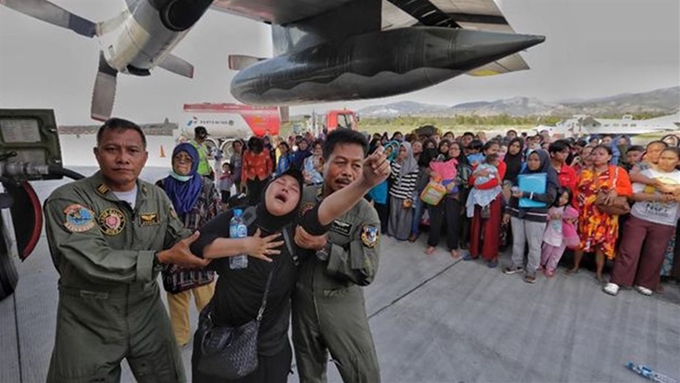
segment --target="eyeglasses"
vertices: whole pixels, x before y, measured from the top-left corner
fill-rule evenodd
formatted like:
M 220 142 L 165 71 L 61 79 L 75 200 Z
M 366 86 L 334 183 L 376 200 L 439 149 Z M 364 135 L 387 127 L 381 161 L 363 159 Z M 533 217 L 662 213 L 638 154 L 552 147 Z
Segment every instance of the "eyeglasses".
M 173 157 L 173 161 L 175 161 L 179 163 L 192 163 L 193 161 L 192 157 L 187 155 L 181 155 L 181 154 Z

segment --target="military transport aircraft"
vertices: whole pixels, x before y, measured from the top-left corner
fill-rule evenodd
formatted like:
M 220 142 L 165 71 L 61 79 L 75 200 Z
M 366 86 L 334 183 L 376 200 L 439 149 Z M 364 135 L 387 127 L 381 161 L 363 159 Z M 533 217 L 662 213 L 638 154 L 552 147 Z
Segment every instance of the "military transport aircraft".
M 68 11 L 46 0 L 0 0 L 0 4 L 30 16 L 73 31 L 83 36 L 100 38 L 102 46 L 91 106 L 91 117 L 102 121 L 110 116 L 113 108 L 117 73 L 146 77 L 156 66 L 186 77 L 192 77 L 194 70 L 192 64 L 170 53 L 209 8 L 271 24 L 274 51 L 272 59 L 238 55 L 229 56 L 230 68 L 240 71 L 232 80 L 231 91 L 234 97 L 247 104 L 276 106 L 325 101 L 352 100 L 391 96 L 429 87 L 464 73 L 481 76 L 510 72 L 529 68 L 517 52 L 543 42 L 544 36 L 515 34 L 493 0 L 198 0 L 126 0 L 123 13 L 107 21 L 93 22 Z

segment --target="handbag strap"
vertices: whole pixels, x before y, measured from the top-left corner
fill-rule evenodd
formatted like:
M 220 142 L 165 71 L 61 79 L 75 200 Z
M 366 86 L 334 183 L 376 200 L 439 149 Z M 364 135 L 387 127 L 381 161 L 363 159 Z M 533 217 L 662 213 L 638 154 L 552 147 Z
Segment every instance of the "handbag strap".
M 261 320 L 265 310 L 267 302 L 267 298 L 273 274 L 277 267 L 278 267 L 279 263 L 277 263 L 272 269 L 269 274 L 266 285 L 264 294 L 262 300 L 261 306 L 258 312 L 257 319 L 258 323 Z M 282 233 L 283 233 L 284 241 L 292 257 L 293 253 L 294 254 L 292 245 L 288 231 L 291 225 L 288 225 L 283 228 Z

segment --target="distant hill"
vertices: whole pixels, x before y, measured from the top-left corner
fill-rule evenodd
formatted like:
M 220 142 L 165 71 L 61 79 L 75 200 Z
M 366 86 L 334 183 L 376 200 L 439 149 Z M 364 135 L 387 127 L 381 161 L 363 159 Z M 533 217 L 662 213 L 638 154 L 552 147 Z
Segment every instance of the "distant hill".
M 506 115 L 522 117 L 529 116 L 554 116 L 567 117 L 577 114 L 586 114 L 598 117 L 617 116 L 646 113 L 660 115 L 677 113 L 680 109 L 680 86 L 670 88 L 660 89 L 643 93 L 626 93 L 604 98 L 585 100 L 548 103 L 535 98 L 521 97 L 516 97 L 489 102 L 483 101 L 464 103 L 449 107 L 408 101 L 368 107 L 357 111 L 363 117 L 367 117 L 426 116 L 438 116 L 447 117 L 457 115 L 493 116 Z

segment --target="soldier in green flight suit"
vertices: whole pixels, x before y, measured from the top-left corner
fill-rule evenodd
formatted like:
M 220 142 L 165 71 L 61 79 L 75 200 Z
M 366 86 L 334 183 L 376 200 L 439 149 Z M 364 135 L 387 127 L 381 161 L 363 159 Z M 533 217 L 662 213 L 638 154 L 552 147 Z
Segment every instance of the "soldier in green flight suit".
M 380 383 L 380 375 L 377 357 L 367 318 L 362 287 L 374 281 L 378 266 L 380 223 L 377 211 L 363 198 L 347 213 L 332 223 L 329 235 L 313 237 L 300 228 L 296 229 L 296 244 L 303 248 L 315 250 L 310 256 L 302 257 L 296 287 L 293 294 L 292 327 L 296 361 L 301 383 L 317 383 L 326 382 L 326 370 L 329 351 L 345 383 Z M 321 190 L 311 187 L 304 190 L 301 214 L 314 207 L 322 198 L 348 185 L 359 177 L 368 146 L 365 137 L 360 133 L 342 128 L 329 134 L 324 144 L 323 161 L 324 186 Z
M 52 259 L 60 275 L 56 335 L 47 382 L 120 382 L 120 362 L 126 358 L 138 382 L 185 382 L 185 377 L 181 360 L 166 311 L 161 301 L 157 280 L 159 264 L 170 263 L 185 267 L 204 267 L 208 262 L 192 255 L 188 246 L 198 237 L 198 233 L 191 234 L 178 219 L 170 201 L 161 189 L 137 179 L 147 159 L 146 141 L 141 129 L 132 122 L 116 118 L 106 121 L 99 130 L 94 151 L 100 170 L 92 176 L 57 188 L 45 201 L 46 232 Z

